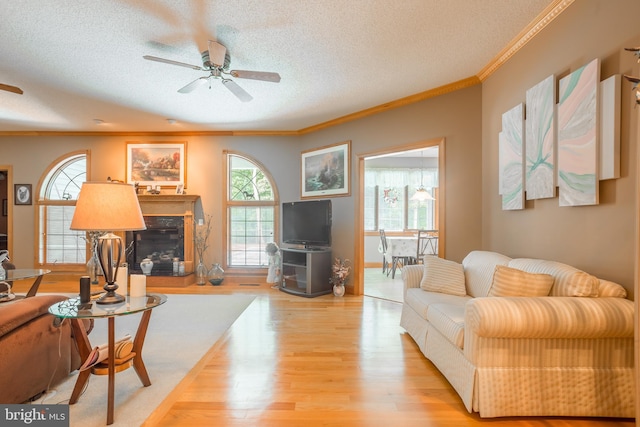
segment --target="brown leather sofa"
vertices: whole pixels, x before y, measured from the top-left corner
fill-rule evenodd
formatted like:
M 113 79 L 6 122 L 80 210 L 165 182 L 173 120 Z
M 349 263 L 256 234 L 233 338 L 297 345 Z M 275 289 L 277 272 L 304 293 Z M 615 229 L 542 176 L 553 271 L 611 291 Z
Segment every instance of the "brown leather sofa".
M 41 295 L 17 300 L 0 303 L 0 403 L 6 404 L 26 402 L 55 386 L 80 366 L 81 362 L 75 341 L 72 336 L 70 320 L 61 320 L 48 313 L 48 308 L 55 303 L 68 298 L 60 295 Z

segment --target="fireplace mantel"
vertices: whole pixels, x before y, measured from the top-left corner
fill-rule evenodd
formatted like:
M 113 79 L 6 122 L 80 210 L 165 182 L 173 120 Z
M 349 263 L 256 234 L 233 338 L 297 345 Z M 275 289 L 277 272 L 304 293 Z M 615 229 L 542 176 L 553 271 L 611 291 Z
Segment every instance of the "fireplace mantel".
M 188 274 L 193 273 L 195 266 L 194 230 L 195 206 L 200 196 L 196 195 L 180 195 L 176 194 L 164 195 L 154 195 L 140 194 L 138 197 L 142 213 L 144 217 L 156 217 L 175 216 L 184 218 L 184 254 L 185 272 Z M 160 276 L 149 276 L 148 280 L 172 283 L 181 278 L 173 276 L 168 276 L 164 278 Z
M 138 197 L 143 215 L 190 215 L 192 220 L 196 201 L 201 197 L 198 195 L 180 195 L 175 194 L 171 195 L 138 195 Z

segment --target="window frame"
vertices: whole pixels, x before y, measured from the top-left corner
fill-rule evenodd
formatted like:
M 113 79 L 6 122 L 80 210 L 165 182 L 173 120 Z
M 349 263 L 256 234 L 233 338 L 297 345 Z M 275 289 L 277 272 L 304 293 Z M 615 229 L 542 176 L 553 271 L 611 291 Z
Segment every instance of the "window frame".
M 91 172 L 91 157 L 90 150 L 77 150 L 63 155 L 52 161 L 41 176 L 37 185 L 36 190 L 33 194 L 38 196 L 34 198 L 35 219 L 34 248 L 37 248 L 34 254 L 34 265 L 38 268 L 45 268 L 53 271 L 78 272 L 82 272 L 86 271 L 86 263 L 46 263 L 46 250 L 47 240 L 46 229 L 43 229 L 43 221 L 46 221 L 46 214 L 43 213 L 43 208 L 47 206 L 75 206 L 77 200 L 54 200 L 46 199 L 42 196 L 51 179 L 55 179 L 54 172 L 64 164 L 78 157 L 84 156 L 86 167 L 85 182 L 90 180 Z M 88 243 L 85 243 L 86 259 L 89 260 L 90 250 Z M 45 253 L 41 263 L 40 254 L 44 249 Z
M 224 230 L 223 251 L 223 268 L 228 272 L 239 274 L 266 274 L 269 266 L 230 266 L 228 261 L 230 256 L 230 230 L 231 224 L 230 211 L 232 207 L 246 206 L 249 207 L 273 207 L 273 241 L 278 243 L 280 234 L 280 199 L 277 187 L 273 178 L 269 171 L 262 163 L 251 156 L 240 152 L 229 150 L 223 150 L 224 163 L 224 175 L 222 197 L 222 210 Z M 239 157 L 256 165 L 261 171 L 270 184 L 273 195 L 273 200 L 230 200 L 230 168 L 231 156 Z

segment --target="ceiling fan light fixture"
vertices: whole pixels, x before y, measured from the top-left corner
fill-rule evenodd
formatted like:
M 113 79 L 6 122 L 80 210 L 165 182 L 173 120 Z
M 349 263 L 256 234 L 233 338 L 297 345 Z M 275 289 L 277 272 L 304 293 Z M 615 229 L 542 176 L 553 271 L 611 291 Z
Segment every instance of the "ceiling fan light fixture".
M 279 73 L 269 72 L 245 70 L 229 70 L 231 62 L 231 57 L 226 47 L 216 41 L 208 40 L 208 49 L 201 52 L 202 67 L 186 63 L 148 55 L 143 56 L 144 59 L 193 69 L 199 71 L 209 72 L 209 76 L 203 76 L 190 83 L 178 90 L 179 93 L 189 93 L 208 81 L 210 89 L 212 79 L 217 79 L 242 102 L 247 102 L 252 101 L 253 97 L 232 80 L 224 77 L 223 74 L 231 76 L 235 78 L 256 80 L 277 83 L 281 80 Z

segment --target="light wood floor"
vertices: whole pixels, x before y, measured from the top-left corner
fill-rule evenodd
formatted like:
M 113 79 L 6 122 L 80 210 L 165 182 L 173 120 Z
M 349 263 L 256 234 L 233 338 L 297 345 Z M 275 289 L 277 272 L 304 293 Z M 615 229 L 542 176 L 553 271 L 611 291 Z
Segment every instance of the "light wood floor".
M 429 361 L 424 358 L 413 341 L 399 326 L 401 304 L 379 298 L 346 296 L 340 299 L 329 295 L 309 299 L 285 294 L 263 283 L 258 286 L 245 286 L 226 279 L 222 286 L 192 286 L 185 288 L 157 288 L 148 290 L 165 293 L 214 294 L 256 294 L 254 302 L 148 419 L 144 426 L 272 426 L 277 427 L 352 426 L 527 426 L 553 427 L 558 426 L 635 426 L 634 420 L 557 418 L 516 418 L 482 419 L 467 412 L 455 392 Z M 39 289 L 43 292 L 77 292 L 78 282 L 44 282 Z M 17 282 L 15 292 L 25 292 L 27 287 Z

